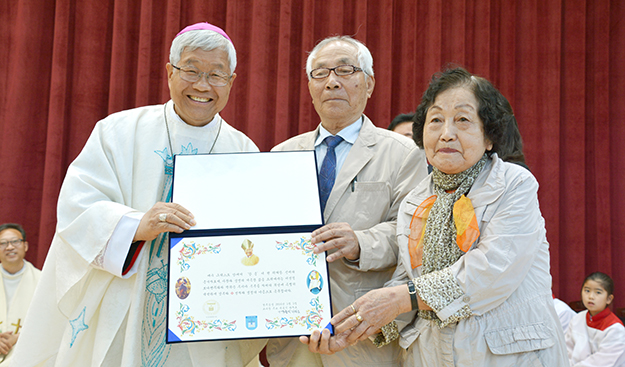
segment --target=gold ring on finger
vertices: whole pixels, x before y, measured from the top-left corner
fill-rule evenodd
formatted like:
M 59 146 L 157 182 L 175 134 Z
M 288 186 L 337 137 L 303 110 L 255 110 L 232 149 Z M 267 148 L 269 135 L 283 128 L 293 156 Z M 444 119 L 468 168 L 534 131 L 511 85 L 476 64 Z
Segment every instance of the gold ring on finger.
M 161 213 L 160 215 L 159 213 L 158 219 L 159 217 L 159 221 L 164 222 L 168 221 L 167 220 L 167 213 Z
M 352 303 L 350 306 L 353 312 L 354 315 L 355 313 L 356 315 L 357 311 Z
M 356 318 L 359 323 L 361 323 L 363 321 L 363 317 L 357 313 L 355 314 L 356 316 Z

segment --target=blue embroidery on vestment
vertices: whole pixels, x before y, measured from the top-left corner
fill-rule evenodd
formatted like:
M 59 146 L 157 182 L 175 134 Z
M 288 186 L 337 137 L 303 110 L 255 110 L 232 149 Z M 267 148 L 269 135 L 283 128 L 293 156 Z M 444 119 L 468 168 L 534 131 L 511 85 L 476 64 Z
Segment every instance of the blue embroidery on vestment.
M 195 155 L 198 153 L 198 149 L 197 148 L 193 148 L 192 143 L 189 143 L 186 147 L 182 146 L 181 147 L 181 155 Z
M 165 164 L 165 176 L 169 176 L 173 175 L 173 155 L 170 155 L 167 147 L 161 151 L 155 150 L 157 151 L 153 151 L 158 154 L 163 160 Z
M 162 258 L 160 261 L 160 267 L 150 268 L 148 271 L 146 281 L 146 303 L 144 313 L 144 319 L 142 325 L 142 365 L 151 367 L 162 366 L 168 358 L 170 351 L 170 346 L 166 344 L 166 327 L 165 323 L 166 303 L 166 294 L 167 268 Z M 168 238 L 163 235 L 158 238 Z
M 142 366 L 157 367 L 164 365 L 170 354 L 171 346 L 166 344 L 166 306 L 167 272 L 168 252 L 163 250 L 168 248 L 168 233 L 163 233 L 150 243 L 150 253 L 149 266 L 146 279 L 146 298 L 142 328 Z M 164 162 L 165 181 L 160 201 L 171 202 L 172 194 L 171 190 L 173 171 L 173 155 L 169 154 L 168 147 L 160 151 L 154 151 Z M 198 154 L 198 149 L 193 147 L 192 142 L 185 146 L 181 145 L 181 154 Z
M 72 335 L 70 344 L 70 348 L 72 347 L 79 332 L 83 331 L 88 329 L 88 325 L 85 324 L 84 321 L 86 306 L 85 306 L 79 316 L 75 319 L 69 321 L 70 324 L 72 328 Z

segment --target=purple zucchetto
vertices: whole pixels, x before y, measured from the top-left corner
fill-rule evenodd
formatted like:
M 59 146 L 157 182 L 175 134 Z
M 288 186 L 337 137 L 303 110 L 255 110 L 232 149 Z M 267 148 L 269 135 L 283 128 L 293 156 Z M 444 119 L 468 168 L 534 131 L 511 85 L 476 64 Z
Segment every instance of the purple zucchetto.
M 177 34 L 176 37 L 180 36 L 182 34 L 190 31 L 199 30 L 210 30 L 218 33 L 225 37 L 228 41 L 232 42 L 228 35 L 220 28 L 206 22 L 201 22 L 186 27 Z

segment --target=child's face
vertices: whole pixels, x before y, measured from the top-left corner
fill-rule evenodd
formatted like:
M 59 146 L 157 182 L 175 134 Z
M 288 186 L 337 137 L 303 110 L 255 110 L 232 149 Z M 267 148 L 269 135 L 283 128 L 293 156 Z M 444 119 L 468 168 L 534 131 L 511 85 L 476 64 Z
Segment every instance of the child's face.
M 588 310 L 592 317 L 604 310 L 612 301 L 614 295 L 608 295 L 607 291 L 603 287 L 599 282 L 592 280 L 588 280 L 584 283 L 581 294 L 583 303 Z

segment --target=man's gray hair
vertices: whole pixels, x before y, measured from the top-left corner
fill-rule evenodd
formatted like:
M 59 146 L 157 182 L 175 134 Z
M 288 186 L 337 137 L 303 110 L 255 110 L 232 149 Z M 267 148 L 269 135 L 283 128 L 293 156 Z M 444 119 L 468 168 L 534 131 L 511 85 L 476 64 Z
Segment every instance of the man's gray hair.
M 229 65 L 231 73 L 234 73 L 237 62 L 235 49 L 232 43 L 223 36 L 216 32 L 209 30 L 196 30 L 186 32 L 175 38 L 172 43 L 170 51 L 169 62 L 177 67 L 182 53 L 187 47 L 189 52 L 197 49 L 201 49 L 207 51 L 220 48 L 226 52 L 228 56 Z
M 354 45 L 357 49 L 357 58 L 359 65 L 355 65 L 363 69 L 366 77 L 370 76 L 374 76 L 373 65 L 373 58 L 368 48 L 361 42 L 349 36 L 332 36 L 334 37 L 329 37 L 319 42 L 310 53 L 307 59 L 306 68 L 306 73 L 309 80 L 311 79 L 310 74 L 312 70 L 312 63 L 320 49 L 332 42 L 345 42 Z

